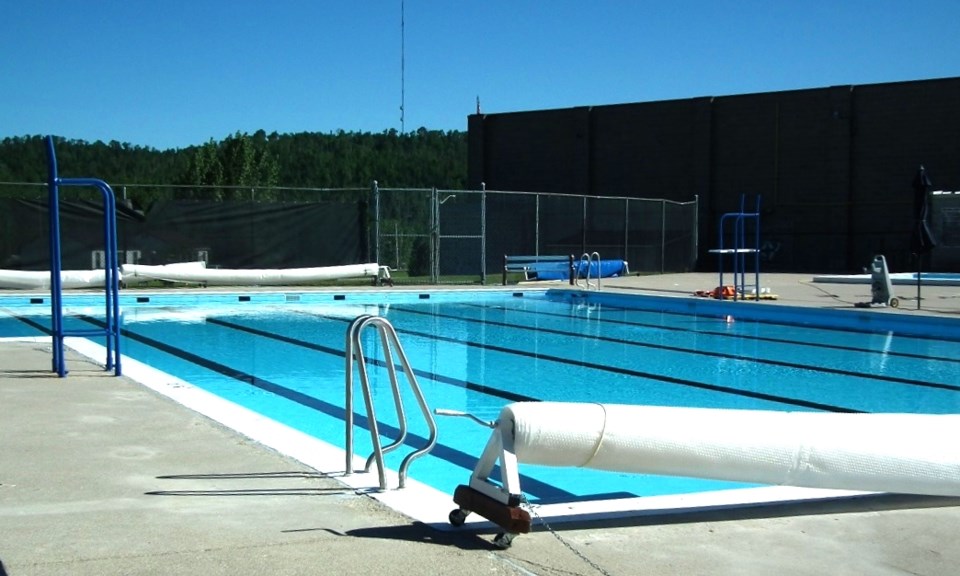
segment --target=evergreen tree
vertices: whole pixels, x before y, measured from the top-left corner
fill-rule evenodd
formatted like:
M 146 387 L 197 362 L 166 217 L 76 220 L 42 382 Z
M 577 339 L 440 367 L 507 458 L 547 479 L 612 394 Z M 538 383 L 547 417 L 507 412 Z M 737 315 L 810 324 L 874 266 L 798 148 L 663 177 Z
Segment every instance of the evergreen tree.
M 222 186 L 225 182 L 225 171 L 218 152 L 218 146 L 212 139 L 205 144 L 195 149 L 192 156 L 187 179 L 184 183 L 202 186 Z
M 421 130 L 404 134 L 393 130 L 376 133 L 357 132 L 269 134 L 260 129 L 252 135 L 238 132 L 219 142 L 212 139 L 201 145 L 162 151 L 114 141 L 90 143 L 54 137 L 60 173 L 67 177 L 93 177 L 103 179 L 115 187 L 128 185 L 131 197 L 145 204 L 154 199 L 173 196 L 215 199 L 226 199 L 222 187 L 237 186 L 257 189 L 257 198 L 270 198 L 265 190 L 278 186 L 289 188 L 344 188 L 365 189 L 376 179 L 382 188 L 463 188 L 466 183 L 467 149 L 465 132 Z M 43 183 L 47 177 L 44 136 L 5 137 L 0 143 L 0 182 Z M 276 198 L 295 198 L 292 193 L 285 191 Z M 174 193 L 171 186 L 189 186 Z M 300 199 L 312 199 L 315 195 L 305 194 Z

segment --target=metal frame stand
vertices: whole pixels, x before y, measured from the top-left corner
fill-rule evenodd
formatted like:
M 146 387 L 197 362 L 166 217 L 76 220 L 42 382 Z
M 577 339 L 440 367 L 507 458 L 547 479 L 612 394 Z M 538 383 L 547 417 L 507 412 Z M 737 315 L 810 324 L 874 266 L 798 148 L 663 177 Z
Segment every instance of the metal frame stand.
M 709 251 L 718 255 L 719 288 L 718 293 L 718 298 L 722 297 L 724 276 L 723 257 L 729 253 L 732 257 L 734 283 L 733 300 L 744 299 L 746 287 L 745 280 L 747 255 L 752 255 L 754 260 L 755 296 L 758 301 L 761 295 L 760 280 L 760 215 L 761 195 L 756 195 L 755 200 L 755 206 L 752 212 L 745 212 L 745 195 L 741 195 L 739 212 L 726 213 L 721 216 L 719 230 L 719 248 Z M 726 223 L 733 220 L 733 248 L 724 245 Z M 746 239 L 746 223 L 749 219 L 754 221 L 754 240 L 752 246 L 748 246 Z
M 46 139 L 46 153 L 48 161 L 50 273 L 51 305 L 51 334 L 53 341 L 52 369 L 62 378 L 67 374 L 64 355 L 64 338 L 68 336 L 105 336 L 107 356 L 105 363 L 105 370 L 113 370 L 116 376 L 121 376 L 119 312 L 119 289 L 120 277 L 117 244 L 115 193 L 105 181 L 91 178 L 59 178 L 53 140 L 49 135 Z M 62 274 L 59 203 L 59 190 L 60 186 L 96 187 L 101 191 L 104 204 L 103 238 L 104 242 L 105 290 L 105 319 L 103 328 L 74 330 L 65 330 L 63 323 Z
M 521 508 L 524 498 L 520 485 L 520 479 L 512 429 L 513 423 L 497 421 L 485 423 L 471 416 L 475 421 L 493 428 L 485 448 L 476 465 L 468 485 L 459 485 L 454 491 L 454 502 L 458 507 L 449 512 L 448 519 L 453 526 L 462 526 L 468 515 L 474 512 L 501 527 L 504 531 L 497 534 L 493 543 L 500 548 L 508 548 L 517 535 L 530 532 L 531 518 L 529 512 Z M 500 483 L 490 480 L 499 461 Z M 437 412 L 446 415 L 467 415 L 443 411 Z

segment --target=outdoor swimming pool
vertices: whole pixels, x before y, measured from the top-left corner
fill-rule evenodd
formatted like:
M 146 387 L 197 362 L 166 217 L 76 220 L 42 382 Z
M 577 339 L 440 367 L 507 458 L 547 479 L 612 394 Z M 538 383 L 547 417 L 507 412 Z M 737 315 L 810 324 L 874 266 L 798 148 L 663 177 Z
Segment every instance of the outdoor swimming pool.
M 957 322 L 882 314 L 795 309 L 787 307 L 589 293 L 567 290 L 522 291 L 212 293 L 124 294 L 122 354 L 337 447 L 344 447 L 344 355 L 346 326 L 359 314 L 378 314 L 393 324 L 431 408 L 462 410 L 485 420 L 495 419 L 503 405 L 520 399 L 780 410 L 960 413 L 960 327 Z M 522 465 L 522 486 L 530 500 L 548 503 L 684 494 L 747 487 L 743 484 Z M 440 417 L 438 447 L 410 467 L 411 477 L 445 493 L 466 482 L 491 432 L 467 419 Z M 37 296 L 0 296 L 0 337 L 40 336 L 49 324 L 49 301 Z M 373 329 L 362 335 L 383 440 L 394 438 L 398 426 L 379 339 Z M 410 418 L 409 449 L 387 454 L 387 465 L 395 469 L 406 454 L 425 443 L 427 428 L 414 413 L 415 399 L 404 397 Z M 68 328 L 91 325 L 100 311 L 94 298 L 69 296 Z M 367 456 L 371 445 L 361 405 L 356 405 L 356 454 Z

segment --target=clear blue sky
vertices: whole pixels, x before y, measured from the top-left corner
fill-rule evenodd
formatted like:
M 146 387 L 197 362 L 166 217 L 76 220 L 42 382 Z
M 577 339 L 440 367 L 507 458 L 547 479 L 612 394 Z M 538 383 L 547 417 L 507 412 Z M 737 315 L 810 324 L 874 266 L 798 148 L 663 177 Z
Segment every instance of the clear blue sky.
M 636 0 L 404 0 L 405 35 L 401 43 L 401 0 L 330 1 L 309 0 L 0 0 L 0 137 L 51 134 L 89 141 L 112 140 L 161 149 L 184 147 L 260 129 L 270 133 L 401 130 L 401 45 L 404 49 L 404 129 L 464 130 L 479 95 L 483 112 L 492 113 L 611 104 L 960 76 L 960 0 L 809 0 L 673 0 L 665 3 Z

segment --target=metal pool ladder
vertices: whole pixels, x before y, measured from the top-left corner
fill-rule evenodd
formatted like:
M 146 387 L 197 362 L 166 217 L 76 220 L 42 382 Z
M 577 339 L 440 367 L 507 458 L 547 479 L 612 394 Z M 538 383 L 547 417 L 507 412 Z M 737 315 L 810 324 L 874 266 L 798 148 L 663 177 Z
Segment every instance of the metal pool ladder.
M 368 426 L 373 446 L 373 452 L 366 460 L 363 472 L 369 472 L 371 465 L 376 462 L 378 469 L 380 490 L 386 490 L 385 468 L 383 458 L 384 454 L 397 448 L 404 442 L 407 432 L 407 422 L 400 391 L 393 354 L 395 350 L 411 389 L 416 398 L 429 430 L 429 438 L 425 446 L 408 454 L 403 460 L 399 468 L 399 489 L 404 487 L 408 468 L 413 460 L 429 453 L 437 442 L 437 426 L 392 324 L 383 317 L 368 314 L 359 316 L 352 321 L 346 332 L 346 369 L 345 374 L 346 396 L 346 463 L 345 474 L 353 474 L 353 390 L 354 362 L 358 368 L 367 415 Z M 399 426 L 399 437 L 387 446 L 382 447 L 372 398 L 365 358 L 360 337 L 363 329 L 372 325 L 380 335 L 384 357 L 384 363 L 389 375 Z
M 585 253 L 580 257 L 580 264 L 577 268 L 577 275 L 576 282 L 577 286 L 589 290 L 593 288 L 599 291 L 601 287 L 600 283 L 601 271 L 601 262 L 599 253 L 595 251 L 591 254 Z M 596 283 L 591 282 L 591 273 L 593 269 L 594 260 L 596 263 Z M 580 272 L 585 266 L 585 284 L 580 284 Z

